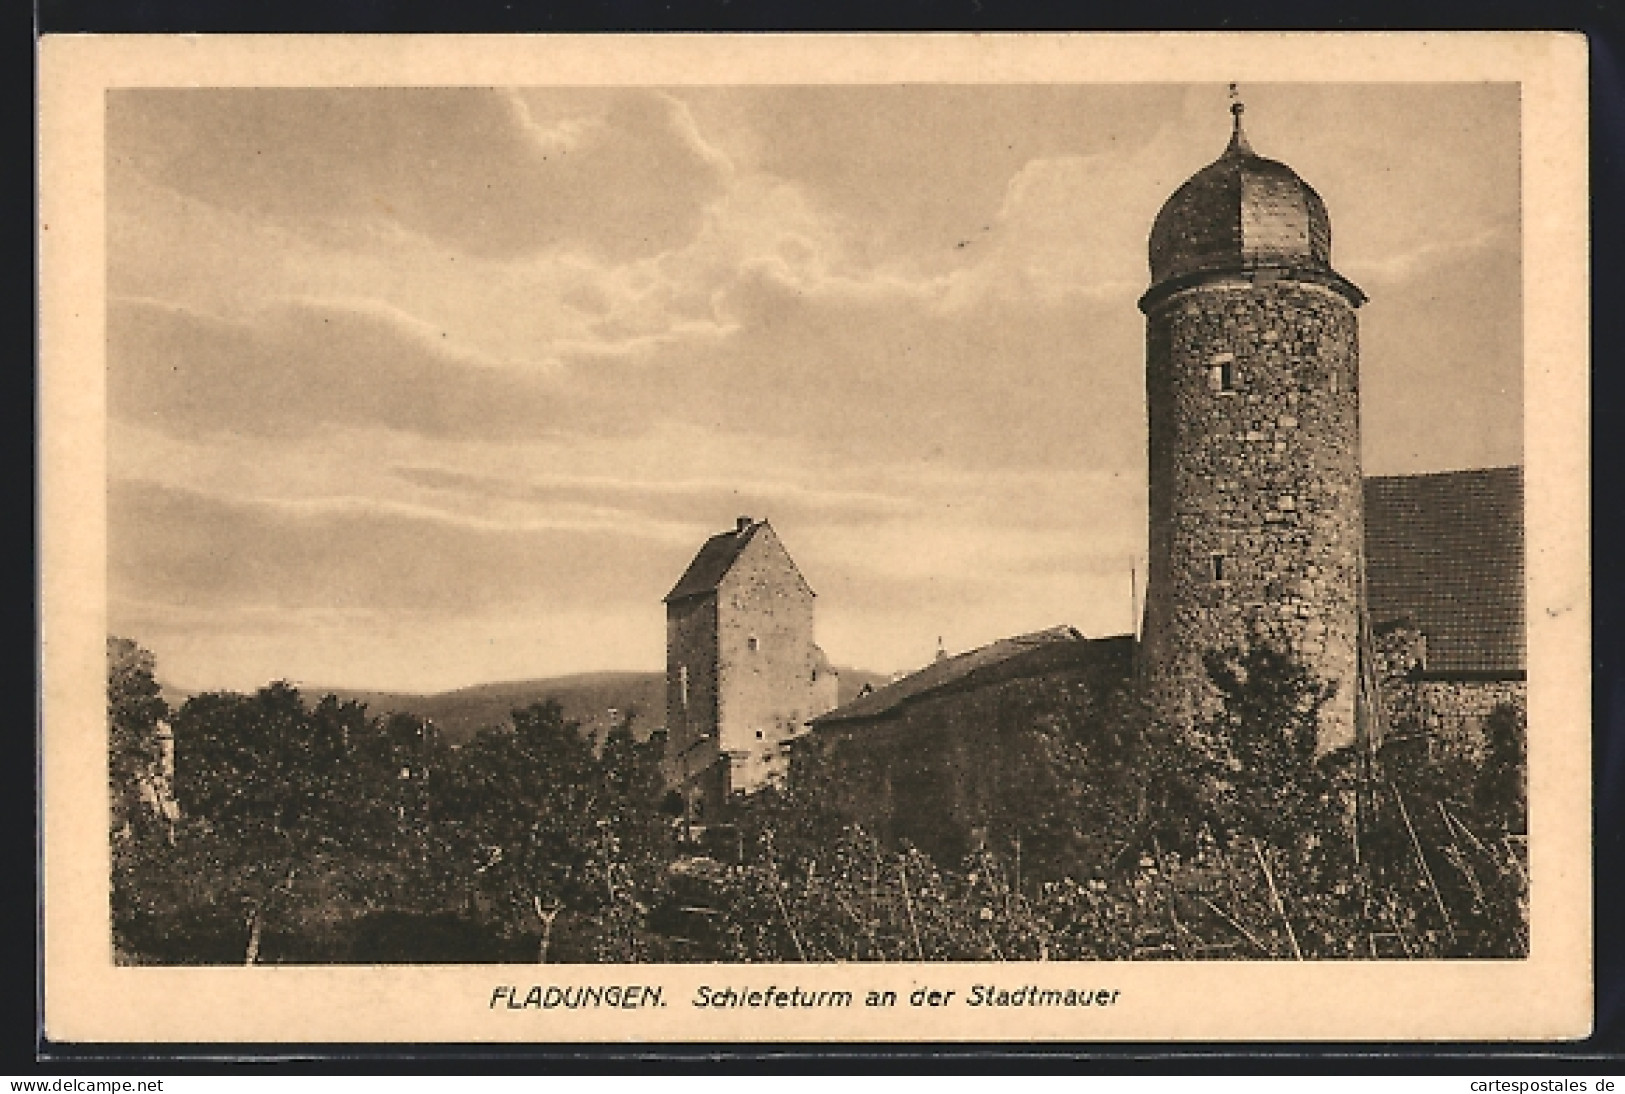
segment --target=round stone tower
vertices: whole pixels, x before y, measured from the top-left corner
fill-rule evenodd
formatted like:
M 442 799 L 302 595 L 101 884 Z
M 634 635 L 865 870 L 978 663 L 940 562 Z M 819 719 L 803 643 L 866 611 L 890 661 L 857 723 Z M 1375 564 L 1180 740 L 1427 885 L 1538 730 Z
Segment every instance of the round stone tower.
M 1311 672 L 1338 688 L 1323 712 L 1320 739 L 1322 751 L 1354 741 L 1363 532 L 1356 309 L 1366 297 L 1330 266 L 1331 226 L 1321 197 L 1288 167 L 1252 152 L 1235 103 L 1232 140 L 1222 155 L 1179 187 L 1158 214 L 1149 240 L 1151 286 L 1138 303 L 1147 317 L 1147 381 L 1149 469 L 1149 571 L 1143 640 L 1147 689 L 1154 708 L 1171 726 L 1189 725 L 1218 704 L 1203 663 L 1204 654 L 1265 639 L 1292 650 Z

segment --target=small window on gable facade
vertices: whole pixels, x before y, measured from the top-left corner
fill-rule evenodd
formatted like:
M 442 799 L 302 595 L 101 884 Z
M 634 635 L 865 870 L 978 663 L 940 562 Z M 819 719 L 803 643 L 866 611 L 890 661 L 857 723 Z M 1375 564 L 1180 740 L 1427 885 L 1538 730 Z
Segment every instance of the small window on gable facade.
M 689 682 L 688 669 L 686 665 L 681 665 L 678 672 L 680 697 L 680 704 L 685 710 L 688 706 L 689 702 Z
M 753 635 L 748 637 L 747 642 L 747 646 L 750 651 L 757 651 L 760 647 L 759 639 Z

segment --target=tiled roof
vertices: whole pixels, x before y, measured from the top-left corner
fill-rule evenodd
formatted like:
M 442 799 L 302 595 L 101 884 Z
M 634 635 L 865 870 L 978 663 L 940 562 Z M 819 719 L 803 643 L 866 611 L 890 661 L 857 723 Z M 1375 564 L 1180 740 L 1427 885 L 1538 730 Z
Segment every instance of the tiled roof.
M 1316 192 L 1287 165 L 1255 154 L 1245 140 L 1238 118 L 1232 142 L 1221 157 L 1188 179 L 1167 201 L 1157 216 L 1150 237 L 1150 263 L 1153 284 L 1205 271 L 1232 270 L 1275 265 L 1330 270 L 1331 229 L 1325 206 Z
M 742 518 L 741 525 L 736 529 L 713 536 L 707 540 L 676 584 L 663 600 L 669 602 L 714 592 L 752 537 L 766 522 L 744 523 Z
M 1059 626 L 1042 631 L 1000 640 L 985 646 L 933 662 L 924 668 L 866 694 L 812 721 L 813 726 L 890 716 L 910 701 L 950 690 L 966 689 L 1067 664 L 1081 663 L 1102 652 L 1107 644 L 1133 641 L 1127 638 L 1090 641 L 1071 626 Z
M 1518 466 L 1431 474 L 1368 478 L 1365 482 L 1367 600 L 1374 626 L 1406 620 L 1418 627 L 1426 637 L 1428 673 L 1514 673 L 1526 669 L 1524 576 L 1525 572 L 1522 470 Z

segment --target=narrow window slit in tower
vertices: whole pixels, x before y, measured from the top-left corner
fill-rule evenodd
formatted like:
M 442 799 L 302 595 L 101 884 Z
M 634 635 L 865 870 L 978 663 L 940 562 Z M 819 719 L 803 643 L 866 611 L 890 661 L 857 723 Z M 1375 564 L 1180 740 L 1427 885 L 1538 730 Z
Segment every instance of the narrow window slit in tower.
M 1225 580 L 1225 557 L 1221 554 L 1215 554 L 1211 556 L 1211 568 L 1212 580 L 1216 582 L 1221 582 Z
M 1234 392 L 1235 388 L 1234 367 L 1233 363 L 1227 361 L 1213 364 L 1209 366 L 1209 382 L 1211 390 L 1218 393 Z

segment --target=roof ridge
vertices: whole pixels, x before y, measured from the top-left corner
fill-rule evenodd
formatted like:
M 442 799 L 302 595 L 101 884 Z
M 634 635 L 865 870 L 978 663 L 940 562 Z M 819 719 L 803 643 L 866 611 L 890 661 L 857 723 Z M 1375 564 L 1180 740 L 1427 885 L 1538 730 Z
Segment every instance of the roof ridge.
M 766 519 L 745 523 L 749 518 L 742 518 L 735 529 L 715 534 L 707 538 L 677 582 L 663 600 L 669 603 L 714 592 L 759 529 L 767 524 Z
M 981 673 L 997 669 L 1019 659 L 1037 655 L 1047 649 L 1057 649 L 1070 645 L 1082 648 L 1120 640 L 1123 636 L 1092 640 L 1070 625 L 1062 624 L 1042 630 L 1001 638 L 966 651 L 935 661 L 886 683 L 812 720 L 815 724 L 846 721 L 880 716 L 919 698 L 940 693 L 959 685 Z
M 1514 463 L 1484 467 L 1463 468 L 1427 471 L 1405 472 L 1386 475 L 1369 475 L 1363 476 L 1366 481 L 1412 480 L 1426 478 L 1440 478 L 1448 476 L 1483 475 L 1505 472 L 1523 473 L 1525 466 L 1521 463 Z

